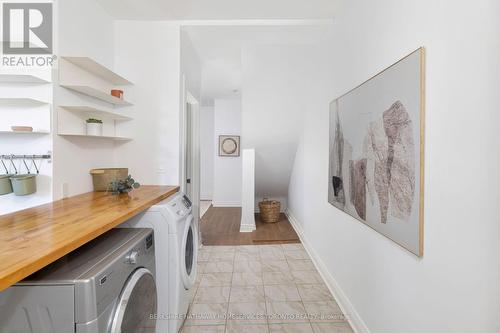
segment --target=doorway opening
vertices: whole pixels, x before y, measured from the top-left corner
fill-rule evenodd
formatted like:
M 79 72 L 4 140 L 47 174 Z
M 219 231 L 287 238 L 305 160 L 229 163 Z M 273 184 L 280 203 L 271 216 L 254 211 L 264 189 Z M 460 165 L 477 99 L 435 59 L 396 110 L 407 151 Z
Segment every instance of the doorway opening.
M 298 241 L 297 234 L 287 232 L 291 227 L 286 214 L 290 182 L 303 127 L 306 99 L 317 94 L 313 84 L 306 79 L 320 69 L 309 59 L 315 59 L 316 47 L 321 50 L 322 41 L 330 36 L 331 26 L 322 22 L 269 22 L 235 22 L 229 25 L 215 22 L 206 24 L 195 23 L 182 26 L 186 55 L 184 61 L 193 64 L 196 57 L 199 61 L 187 71 L 191 86 L 199 87 L 199 115 L 201 162 L 200 197 L 204 212 L 208 208 L 201 221 L 204 240 L 210 243 L 228 242 L 237 239 L 246 244 L 251 244 Z M 281 203 L 280 218 L 275 225 L 263 224 L 258 204 L 266 198 Z

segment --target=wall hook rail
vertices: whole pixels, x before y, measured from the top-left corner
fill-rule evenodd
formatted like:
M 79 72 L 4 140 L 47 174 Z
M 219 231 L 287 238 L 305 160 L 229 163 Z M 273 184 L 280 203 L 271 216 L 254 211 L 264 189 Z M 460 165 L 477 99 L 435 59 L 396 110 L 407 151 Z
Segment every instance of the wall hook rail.
M 49 154 L 38 155 L 34 154 L 28 155 L 16 155 L 12 154 L 8 155 L 0 155 L 0 159 L 1 163 L 7 174 L 9 173 L 9 170 L 5 164 L 4 160 L 9 161 L 15 174 L 19 173 L 18 166 L 20 169 L 23 164 L 28 174 L 31 174 L 31 170 L 34 165 L 37 174 L 40 174 L 40 169 L 42 165 L 43 160 L 48 160 L 48 164 L 52 158 L 52 156 L 49 151 Z M 22 164 L 20 161 L 17 168 L 13 160 L 22 160 Z M 40 159 L 40 164 L 38 167 L 36 161 Z M 31 161 L 31 166 L 28 166 L 27 161 Z
M 48 154 L 40 155 L 15 155 L 9 154 L 11 155 L 0 155 L 0 159 L 6 159 L 4 160 L 13 159 L 52 159 L 52 155 Z

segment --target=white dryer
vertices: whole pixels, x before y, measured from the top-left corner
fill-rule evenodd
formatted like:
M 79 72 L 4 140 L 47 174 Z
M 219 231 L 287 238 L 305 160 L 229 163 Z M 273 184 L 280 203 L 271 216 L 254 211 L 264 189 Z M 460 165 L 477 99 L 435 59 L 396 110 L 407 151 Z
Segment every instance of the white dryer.
M 156 271 L 158 295 L 157 333 L 178 333 L 187 314 L 192 295 L 192 289 L 195 283 L 197 271 L 198 231 L 192 214 L 191 201 L 181 193 L 171 197 L 152 207 L 147 211 L 131 219 L 122 225 L 124 227 L 153 228 L 155 233 L 156 263 Z

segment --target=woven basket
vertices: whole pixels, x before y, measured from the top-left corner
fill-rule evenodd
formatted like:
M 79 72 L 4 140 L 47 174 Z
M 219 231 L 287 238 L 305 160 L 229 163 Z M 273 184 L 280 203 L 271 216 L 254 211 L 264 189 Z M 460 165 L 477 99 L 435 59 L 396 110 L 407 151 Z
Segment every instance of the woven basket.
M 260 215 L 263 222 L 268 223 L 275 223 L 279 221 L 280 217 L 280 213 L 281 205 L 279 201 L 269 200 L 265 198 L 264 199 L 264 200 L 259 203 Z
M 128 174 L 128 168 L 102 168 L 98 169 L 94 169 L 90 170 L 90 174 L 92 175 L 94 191 L 108 191 L 111 181 L 119 180 L 127 178 Z

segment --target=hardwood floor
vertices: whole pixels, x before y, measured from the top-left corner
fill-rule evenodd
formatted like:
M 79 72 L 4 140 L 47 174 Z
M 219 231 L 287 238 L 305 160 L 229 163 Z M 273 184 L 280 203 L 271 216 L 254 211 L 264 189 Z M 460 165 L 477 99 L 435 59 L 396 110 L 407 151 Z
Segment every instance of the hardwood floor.
M 270 244 L 300 243 L 299 238 L 285 215 L 281 214 L 279 223 L 262 223 L 258 214 L 256 214 L 256 231 L 249 233 L 239 233 L 241 214 L 241 208 L 218 208 L 210 207 L 201 220 L 202 241 L 204 245 L 247 245 Z

